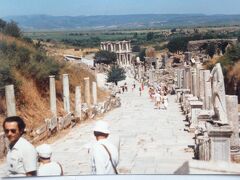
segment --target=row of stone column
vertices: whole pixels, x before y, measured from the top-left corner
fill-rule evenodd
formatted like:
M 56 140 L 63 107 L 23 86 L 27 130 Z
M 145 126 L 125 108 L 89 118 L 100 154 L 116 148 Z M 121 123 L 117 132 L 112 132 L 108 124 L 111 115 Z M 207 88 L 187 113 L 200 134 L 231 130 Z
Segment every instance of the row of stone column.
M 67 113 L 71 112 L 70 107 L 70 100 L 69 85 L 69 81 L 68 74 L 63 74 L 63 97 L 64 109 L 66 113 Z M 55 77 L 54 76 L 50 76 L 50 103 L 51 111 L 54 116 L 57 116 L 56 101 L 55 79 Z M 75 116 L 80 118 L 81 116 L 81 88 L 80 86 L 76 86 L 75 89 Z M 90 84 L 89 77 L 85 77 L 87 78 L 84 78 L 84 98 L 85 102 L 89 108 L 91 105 L 91 101 Z M 93 105 L 97 105 L 97 84 L 96 82 L 92 82 L 92 91 Z
M 177 90 L 178 96 L 182 93 L 182 103 L 183 109 L 189 119 L 190 125 L 190 131 L 197 133 L 196 138 L 196 142 L 199 147 L 200 154 L 199 157 L 202 160 L 217 160 L 230 161 L 232 154 L 233 154 L 231 150 L 235 147 L 239 147 L 239 130 L 238 107 L 238 100 L 237 96 L 229 95 L 225 95 L 225 91 L 216 95 L 221 97 L 222 104 L 226 104 L 226 112 L 222 112 L 222 114 L 225 113 L 227 118 L 218 122 L 222 123 L 217 127 L 211 125 L 210 120 L 213 124 L 212 115 L 214 115 L 215 111 L 219 111 L 218 107 L 214 108 L 213 103 L 219 98 L 213 97 L 215 93 L 212 88 L 218 83 L 219 79 L 216 79 L 217 82 L 212 81 L 211 77 L 212 78 L 210 70 L 206 70 L 199 66 L 192 68 L 187 66 L 177 70 L 177 86 L 179 89 Z M 221 77 L 221 81 L 223 81 L 223 77 Z M 220 118 L 219 116 L 214 118 Z M 201 133 L 198 130 L 200 129 Z
M 9 86 L 5 86 L 7 110 L 7 116 L 16 116 L 16 107 L 14 91 L 14 86 L 12 85 L 7 85 Z M 63 85 L 63 99 L 64 109 L 66 113 L 71 113 L 70 102 L 69 81 L 68 74 L 63 74 L 63 81 L 62 79 Z M 55 82 L 55 76 L 49 76 L 50 96 L 50 109 L 54 117 L 57 117 L 56 93 Z M 81 87 L 76 85 L 75 90 L 75 117 L 80 118 L 81 118 L 81 106 L 82 102 L 81 93 Z M 91 105 L 91 104 L 90 82 L 89 77 L 85 77 L 87 78 L 84 78 L 84 100 L 88 107 L 92 106 Z M 97 84 L 96 82 L 92 82 L 92 93 L 93 105 L 97 105 Z
M 212 109 L 211 100 L 211 87 L 210 74 L 210 70 L 205 70 L 201 68 L 200 67 L 196 68 L 185 67 L 185 68 L 177 70 L 177 87 L 181 89 L 189 89 L 191 93 L 194 96 L 198 97 L 203 103 L 203 109 L 211 110 Z
M 118 52 L 124 51 L 122 52 L 127 51 L 131 51 L 131 45 L 129 41 L 122 41 L 117 43 L 111 42 L 101 43 L 101 49 L 103 50 L 112 51 L 110 52 L 115 52 L 120 51 Z
M 123 65 L 131 65 L 131 54 L 129 53 L 117 53 L 117 58 L 118 64 L 122 66 Z

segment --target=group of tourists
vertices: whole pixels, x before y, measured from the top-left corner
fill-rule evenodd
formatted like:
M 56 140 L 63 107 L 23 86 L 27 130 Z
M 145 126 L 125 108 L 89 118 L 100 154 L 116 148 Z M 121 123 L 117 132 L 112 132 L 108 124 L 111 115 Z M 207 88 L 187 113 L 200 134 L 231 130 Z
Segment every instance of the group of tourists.
M 144 83 L 143 82 L 141 83 L 140 84 L 138 88 L 139 94 L 140 97 L 142 94 L 143 89 L 144 91 Z M 132 85 L 132 92 L 134 92 L 136 88 L 136 85 L 135 80 Z
M 35 148 L 30 142 L 23 137 L 25 130 L 26 125 L 24 121 L 21 117 L 17 116 L 10 116 L 5 119 L 3 123 L 3 127 L 5 135 L 8 140 L 8 149 L 6 161 L 7 161 L 7 170 L 6 174 L 10 177 L 29 176 L 59 176 L 64 174 L 62 166 L 59 162 L 52 161 L 51 158 L 53 150 L 49 144 L 43 144 Z M 119 160 L 119 156 L 118 151 L 116 146 L 114 145 L 107 139 L 110 133 L 108 123 L 104 121 L 97 121 L 93 129 L 93 133 L 96 140 L 91 147 L 90 151 L 91 153 L 91 160 L 92 174 L 118 174 L 117 170 L 116 168 Z
M 168 96 L 167 96 L 169 92 L 168 89 L 168 87 L 163 83 L 159 83 L 161 84 L 150 85 L 149 87 L 149 91 L 148 91 L 150 99 L 154 102 L 154 105 L 156 109 L 162 109 L 167 110 L 168 106 Z

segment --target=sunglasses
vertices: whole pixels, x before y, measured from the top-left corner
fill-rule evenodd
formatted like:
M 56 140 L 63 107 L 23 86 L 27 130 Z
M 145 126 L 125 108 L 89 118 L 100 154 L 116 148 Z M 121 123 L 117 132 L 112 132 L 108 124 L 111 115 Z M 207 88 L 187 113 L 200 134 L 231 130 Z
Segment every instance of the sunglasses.
M 15 134 L 17 131 L 17 129 L 4 129 L 5 134 L 8 134 L 11 130 L 11 133 Z

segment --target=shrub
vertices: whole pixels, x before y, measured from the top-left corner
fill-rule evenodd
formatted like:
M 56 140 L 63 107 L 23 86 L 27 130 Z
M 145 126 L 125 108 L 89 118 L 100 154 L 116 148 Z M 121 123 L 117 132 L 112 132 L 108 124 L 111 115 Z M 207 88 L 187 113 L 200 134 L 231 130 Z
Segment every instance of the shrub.
M 95 62 L 97 63 L 112 64 L 116 63 L 117 59 L 117 57 L 116 53 L 103 50 L 99 51 L 95 54 L 95 60 L 96 58 Z
M 8 64 L 9 63 L 4 62 L 0 56 L 1 65 L 0 68 L 0 96 L 4 96 L 5 95 L 5 91 L 4 89 L 6 85 L 9 85 L 13 84 L 15 88 L 15 92 L 17 93 L 19 92 L 19 88 L 20 82 L 16 80 L 16 79 L 13 74 L 12 70 Z
M 116 84 L 117 86 L 118 81 L 124 80 L 126 78 L 125 71 L 123 68 L 119 67 L 119 65 L 112 65 L 110 71 L 108 73 L 107 78 L 107 82 L 112 82 Z
M 8 23 L 7 23 L 4 29 L 4 33 L 11 36 L 18 38 L 22 36 L 22 35 L 21 31 L 16 22 L 12 21 Z

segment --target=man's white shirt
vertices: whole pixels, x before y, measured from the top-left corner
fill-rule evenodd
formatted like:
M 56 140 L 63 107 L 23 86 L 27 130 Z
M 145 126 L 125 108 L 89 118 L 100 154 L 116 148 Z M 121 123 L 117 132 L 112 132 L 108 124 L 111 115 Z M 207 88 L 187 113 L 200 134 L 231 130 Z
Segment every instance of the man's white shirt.
M 53 161 L 53 162 L 48 163 L 44 164 L 40 164 L 40 165 L 38 169 L 37 175 L 40 176 L 60 176 L 61 174 L 61 169 L 60 165 L 56 162 Z
M 35 171 L 37 170 L 37 153 L 33 145 L 32 144 L 22 137 L 19 138 L 19 139 L 13 147 L 13 148 L 8 150 L 7 157 L 7 175 L 10 176 L 26 176 L 27 171 L 28 172 Z
M 91 150 L 92 171 L 93 174 L 115 174 L 114 170 L 111 163 L 109 154 L 108 153 L 104 147 L 103 145 L 105 145 L 109 151 L 111 155 L 113 163 L 114 166 L 116 167 L 118 163 L 119 159 L 118 151 L 116 147 L 110 142 L 106 139 L 102 139 L 100 140 L 95 142 L 92 147 Z

